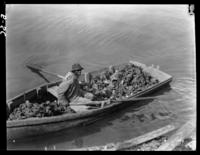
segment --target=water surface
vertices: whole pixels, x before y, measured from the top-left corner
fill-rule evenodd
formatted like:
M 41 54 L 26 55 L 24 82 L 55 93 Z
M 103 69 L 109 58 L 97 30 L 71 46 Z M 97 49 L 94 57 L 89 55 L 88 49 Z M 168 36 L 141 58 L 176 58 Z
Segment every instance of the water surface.
M 165 94 L 170 98 L 138 102 L 132 106 L 125 108 L 98 122 L 82 128 L 64 131 L 40 137 L 35 137 L 31 139 L 23 139 L 12 142 L 8 142 L 8 149 L 62 149 L 77 148 L 96 145 L 102 145 L 111 142 L 117 142 L 135 137 L 147 132 L 161 127 L 170 123 L 181 125 L 186 121 L 196 116 L 196 89 L 195 48 L 194 17 L 188 14 L 186 5 L 99 5 L 6 5 L 7 27 L 6 50 L 6 82 L 7 100 L 27 90 L 45 83 L 44 79 L 40 77 L 26 68 L 24 64 L 35 64 L 42 67 L 47 70 L 63 75 L 70 70 L 72 64 L 78 62 L 84 67 L 86 72 L 98 69 L 113 64 L 118 64 L 132 60 L 139 61 L 148 65 L 159 65 L 161 70 L 173 76 L 173 80 L 169 86 L 154 94 L 154 95 Z M 43 74 L 50 81 L 58 80 L 54 76 Z

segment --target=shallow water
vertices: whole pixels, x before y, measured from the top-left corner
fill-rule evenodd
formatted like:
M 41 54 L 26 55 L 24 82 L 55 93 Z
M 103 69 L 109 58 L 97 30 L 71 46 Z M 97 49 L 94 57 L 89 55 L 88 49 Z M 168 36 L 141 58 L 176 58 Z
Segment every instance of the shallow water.
M 101 145 L 111 142 L 115 142 L 129 139 L 171 123 L 173 123 L 179 126 L 191 118 L 196 117 L 196 84 L 195 53 L 194 17 L 188 14 L 186 5 L 124 5 L 111 5 L 107 6 L 99 5 L 47 5 L 7 5 L 6 10 L 7 21 L 6 56 L 6 77 L 7 99 L 11 98 L 27 90 L 45 83 L 44 79 L 40 77 L 26 68 L 24 64 L 35 64 L 42 67 L 47 70 L 63 75 L 70 70 L 72 63 L 79 62 L 84 67 L 86 72 L 98 69 L 105 66 L 122 63 L 131 60 L 139 61 L 148 65 L 159 65 L 161 70 L 173 76 L 173 80 L 169 86 L 155 93 L 154 95 L 165 94 L 170 98 L 138 102 L 132 106 L 123 109 L 102 120 L 88 126 L 77 129 L 69 130 L 44 136 L 18 140 L 14 142 L 8 142 L 8 149 L 61 149 L 78 148 L 86 146 Z M 48 80 L 53 81 L 58 78 L 45 74 L 44 75 Z

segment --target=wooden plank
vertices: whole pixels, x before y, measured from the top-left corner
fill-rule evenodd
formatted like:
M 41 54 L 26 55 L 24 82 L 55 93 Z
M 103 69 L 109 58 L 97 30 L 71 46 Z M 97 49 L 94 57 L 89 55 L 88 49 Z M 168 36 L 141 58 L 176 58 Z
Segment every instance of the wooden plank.
M 172 125 L 168 125 L 166 126 L 161 128 L 148 133 L 138 137 L 132 139 L 122 143 L 119 143 L 117 149 L 120 150 L 118 149 L 123 149 L 138 145 L 140 144 L 148 141 L 161 136 L 169 132 L 174 130 L 175 128 L 176 127 Z
M 196 130 L 191 134 L 190 138 L 193 140 L 187 144 L 186 143 L 186 147 L 188 147 L 192 149 L 193 151 L 196 150 Z
M 112 151 L 116 150 L 120 150 L 131 147 L 138 145 L 153 139 L 161 136 L 170 132 L 171 131 L 175 130 L 175 126 L 171 125 L 168 125 L 153 131 L 145 134 L 141 136 L 122 142 L 119 142 L 115 144 L 114 143 L 110 143 L 106 145 L 102 146 L 86 147 L 88 148 L 73 149 L 76 150 L 108 150 Z
M 196 128 L 194 120 L 191 120 L 186 123 L 171 136 L 170 136 L 168 140 L 157 149 L 157 151 L 171 151 L 177 146 L 186 138 L 190 136 L 194 131 L 195 129 L 196 131 L 195 127 Z

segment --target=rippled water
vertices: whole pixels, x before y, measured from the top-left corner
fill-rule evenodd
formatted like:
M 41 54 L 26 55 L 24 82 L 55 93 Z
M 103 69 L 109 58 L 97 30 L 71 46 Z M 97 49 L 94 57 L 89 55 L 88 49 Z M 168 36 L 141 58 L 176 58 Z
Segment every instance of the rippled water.
M 24 66 L 26 64 L 36 64 L 41 66 L 45 69 L 63 75 L 69 71 L 73 63 L 78 62 L 82 64 L 87 72 L 112 64 L 117 64 L 133 60 L 139 61 L 148 65 L 154 64 L 159 65 L 161 70 L 173 76 L 173 80 L 169 86 L 154 94 L 154 95 L 165 94 L 169 96 L 168 98 L 138 102 L 132 106 L 125 108 L 98 122 L 82 128 L 64 131 L 40 137 L 35 137 L 31 139 L 23 139 L 8 143 L 8 149 L 57 149 L 78 148 L 86 146 L 100 145 L 124 140 L 138 136 L 144 133 L 161 127 L 170 123 L 180 125 L 191 118 L 196 117 L 196 84 L 195 53 L 194 17 L 188 14 L 186 5 L 155 5 L 80 5 L 6 5 L 6 12 L 7 19 L 6 58 L 6 77 L 7 99 L 11 98 L 20 93 L 44 83 L 44 79 L 33 73 Z M 51 81 L 56 80 L 56 77 L 43 74 Z

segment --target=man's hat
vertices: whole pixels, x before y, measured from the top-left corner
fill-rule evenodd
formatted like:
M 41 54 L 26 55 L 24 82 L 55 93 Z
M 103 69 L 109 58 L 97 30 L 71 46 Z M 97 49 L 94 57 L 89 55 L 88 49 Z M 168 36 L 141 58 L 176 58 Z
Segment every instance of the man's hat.
M 72 70 L 70 71 L 76 71 L 84 69 L 80 64 L 77 63 L 72 65 Z

